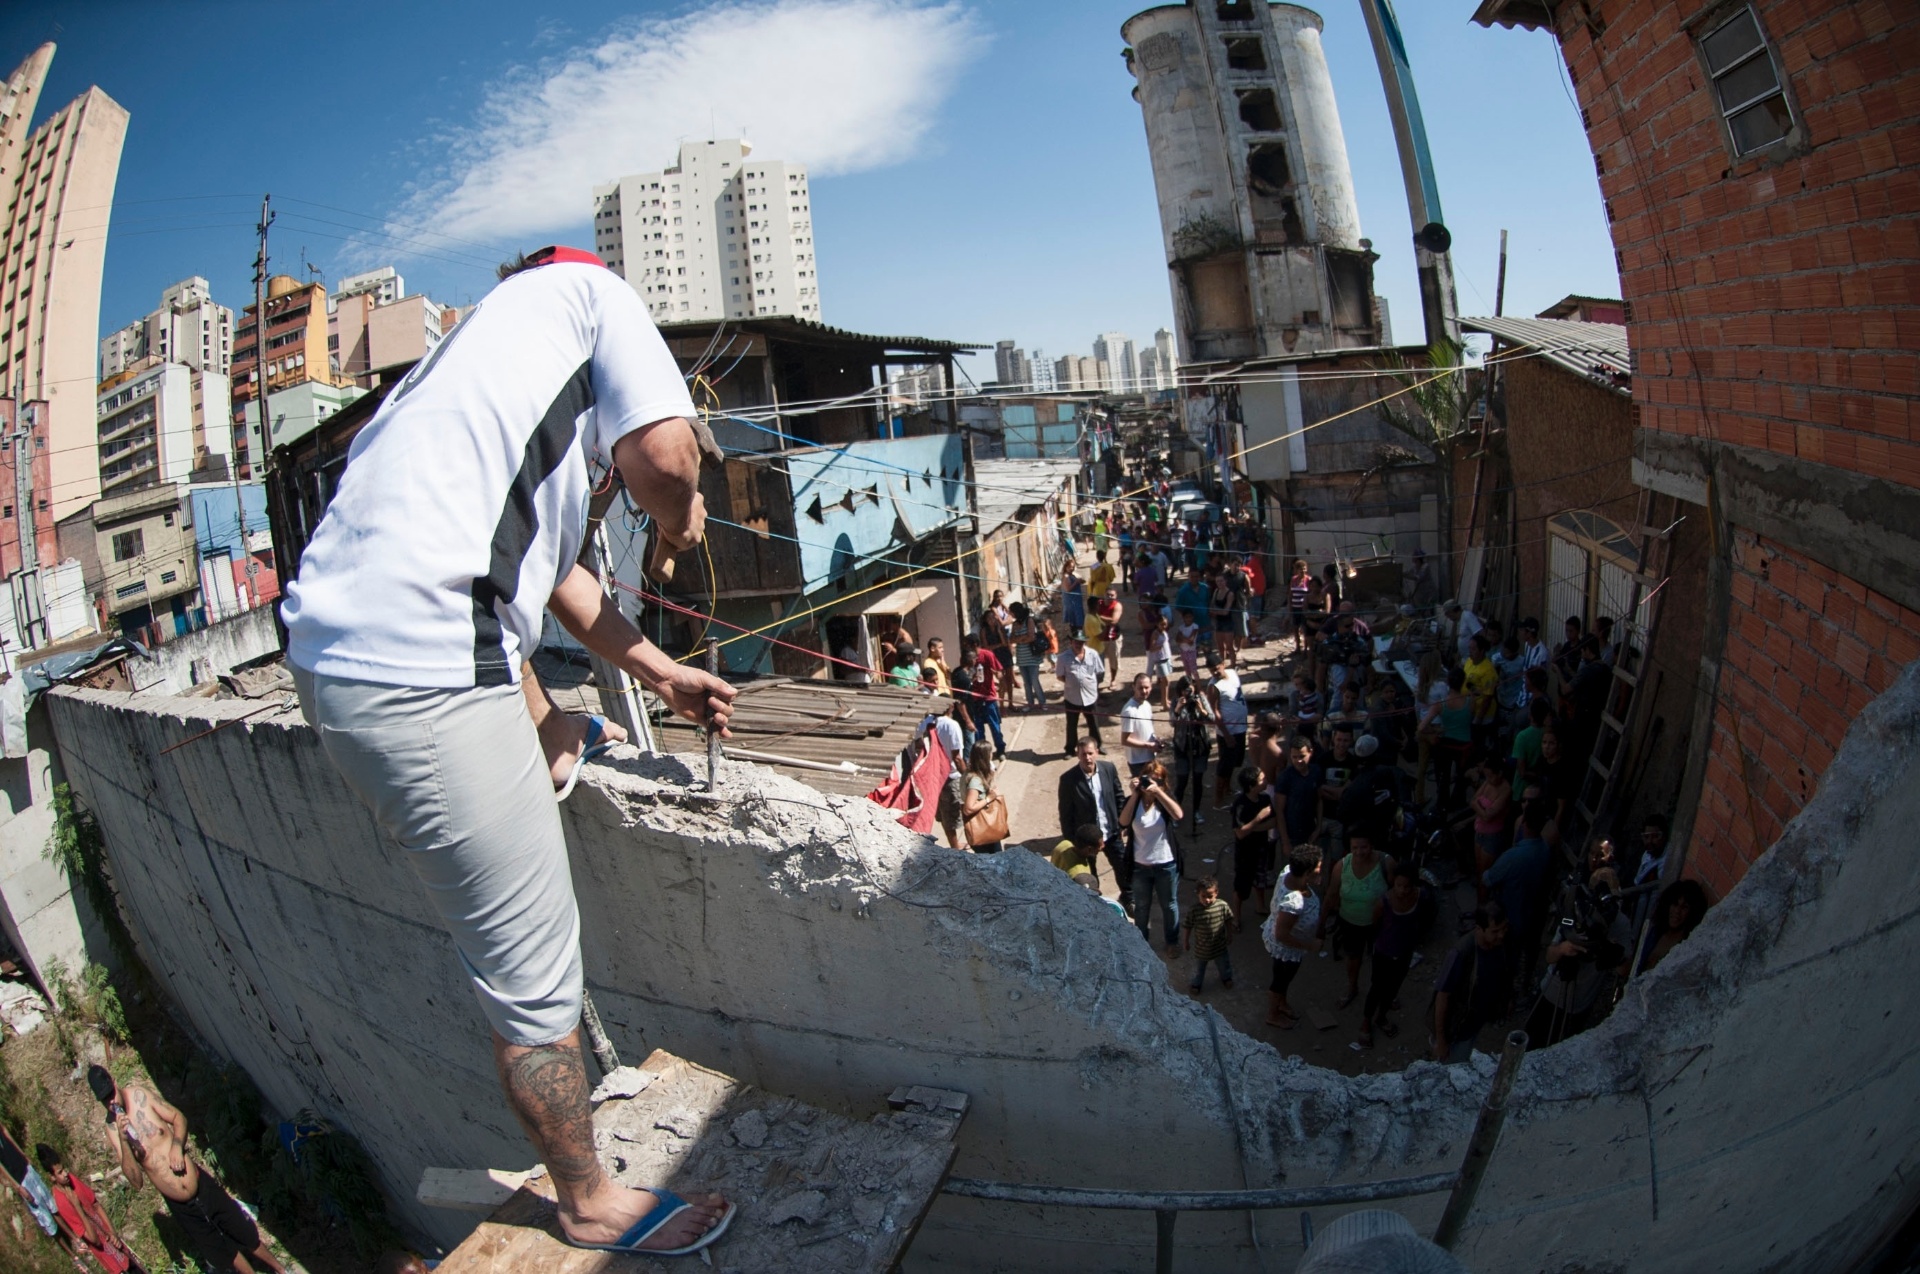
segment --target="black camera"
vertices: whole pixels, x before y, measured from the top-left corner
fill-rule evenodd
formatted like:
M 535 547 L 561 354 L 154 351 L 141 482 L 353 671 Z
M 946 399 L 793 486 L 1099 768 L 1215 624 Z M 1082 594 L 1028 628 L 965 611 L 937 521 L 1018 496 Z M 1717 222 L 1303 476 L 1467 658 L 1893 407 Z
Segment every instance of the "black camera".
M 1569 890 L 1553 941 L 1574 943 L 1584 948 L 1584 953 L 1564 956 L 1554 965 L 1558 976 L 1565 981 L 1573 981 L 1586 963 L 1593 962 L 1602 968 L 1614 968 L 1622 962 L 1625 951 L 1609 937 L 1611 929 L 1619 914 L 1619 902 L 1604 884 L 1596 888 L 1578 884 Z

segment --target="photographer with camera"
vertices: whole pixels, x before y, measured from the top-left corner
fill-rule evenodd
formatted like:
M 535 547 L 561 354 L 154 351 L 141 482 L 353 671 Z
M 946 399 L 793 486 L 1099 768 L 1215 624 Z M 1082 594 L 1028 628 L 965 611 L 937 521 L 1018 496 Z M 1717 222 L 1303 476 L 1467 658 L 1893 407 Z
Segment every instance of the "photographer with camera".
M 1212 702 L 1191 678 L 1183 676 L 1176 682 L 1171 698 L 1174 768 L 1173 786 L 1175 798 L 1187 804 L 1190 831 L 1206 821 L 1200 811 L 1207 782 L 1207 763 L 1212 749 L 1215 720 Z
M 1121 812 L 1121 824 L 1132 829 L 1134 835 L 1132 893 L 1134 918 L 1143 936 L 1151 943 L 1150 910 L 1155 895 L 1159 896 L 1169 954 L 1180 954 L 1179 879 L 1173 830 L 1183 817 L 1183 809 L 1166 788 L 1166 767 L 1151 759 L 1133 780 L 1131 792 Z
M 1561 918 L 1544 955 L 1548 967 L 1541 984 L 1540 993 L 1525 1028 L 1534 1047 L 1546 1047 L 1584 1031 L 1604 1018 L 1611 1005 L 1613 987 L 1626 976 L 1633 929 L 1606 881 L 1597 876 L 1589 885 L 1572 884 L 1562 899 Z

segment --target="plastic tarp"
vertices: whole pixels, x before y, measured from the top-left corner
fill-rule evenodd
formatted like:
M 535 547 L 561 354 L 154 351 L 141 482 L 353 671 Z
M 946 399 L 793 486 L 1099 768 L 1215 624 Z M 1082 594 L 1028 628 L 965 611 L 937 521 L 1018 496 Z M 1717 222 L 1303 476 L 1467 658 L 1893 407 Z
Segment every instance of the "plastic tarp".
M 151 658 L 147 649 L 139 642 L 123 637 L 116 637 L 90 648 L 61 653 L 22 668 L 16 680 L 21 684 L 23 692 L 23 712 L 50 686 L 76 677 L 103 661 L 124 653 L 144 658 Z

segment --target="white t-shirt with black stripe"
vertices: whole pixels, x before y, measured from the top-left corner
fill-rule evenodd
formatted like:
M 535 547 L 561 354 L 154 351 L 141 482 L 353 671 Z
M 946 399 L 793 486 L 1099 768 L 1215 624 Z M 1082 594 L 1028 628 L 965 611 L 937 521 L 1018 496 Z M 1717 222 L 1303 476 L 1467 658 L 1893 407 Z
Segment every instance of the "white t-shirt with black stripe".
M 695 414 L 681 373 L 638 297 L 627 283 L 598 264 L 558 263 L 527 270 L 503 282 L 395 389 L 353 443 L 342 482 L 305 553 L 282 607 L 292 662 L 317 674 L 403 686 L 449 688 L 517 683 L 521 661 L 536 647 L 547 600 L 579 556 L 590 492 L 589 457 L 610 462 L 615 441 L 648 423 Z

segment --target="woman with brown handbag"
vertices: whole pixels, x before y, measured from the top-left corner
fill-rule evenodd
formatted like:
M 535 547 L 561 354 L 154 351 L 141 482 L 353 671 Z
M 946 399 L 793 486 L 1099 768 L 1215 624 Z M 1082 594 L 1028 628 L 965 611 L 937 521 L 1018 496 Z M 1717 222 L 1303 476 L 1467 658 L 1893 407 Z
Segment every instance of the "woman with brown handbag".
M 967 764 L 962 812 L 964 832 L 968 847 L 974 853 L 1000 853 L 1009 829 L 1007 803 L 994 789 L 994 747 L 991 741 L 983 740 L 974 746 Z

